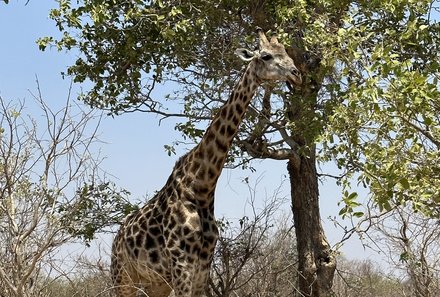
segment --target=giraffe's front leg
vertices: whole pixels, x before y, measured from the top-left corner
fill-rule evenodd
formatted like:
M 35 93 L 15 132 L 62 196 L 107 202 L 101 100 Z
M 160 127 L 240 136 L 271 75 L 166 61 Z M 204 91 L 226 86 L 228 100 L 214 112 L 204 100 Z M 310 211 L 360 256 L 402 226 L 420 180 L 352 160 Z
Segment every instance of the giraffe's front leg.
M 173 277 L 172 282 L 175 293 L 175 297 L 199 297 L 204 295 L 208 280 L 209 276 L 210 263 L 208 262 L 200 261 L 200 258 L 196 255 L 192 255 L 186 254 L 184 257 L 182 253 L 180 260 L 174 263 L 172 273 Z
M 206 269 L 199 269 L 198 273 L 196 275 L 195 279 L 193 280 L 192 287 L 192 296 L 203 296 L 206 291 L 208 284 L 209 274 L 209 270 L 210 266 Z
M 200 244 L 197 242 L 189 242 L 183 238 L 178 244 L 171 249 L 171 255 L 172 263 L 171 267 L 172 283 L 176 297 L 196 297 L 201 296 L 197 290 L 194 290 L 198 285 L 200 271 L 199 254 Z
M 194 273 L 194 269 L 193 265 L 188 265 L 188 263 L 182 262 L 174 264 L 172 275 L 173 277 L 172 281 L 174 290 L 175 297 L 197 297 L 192 292 Z

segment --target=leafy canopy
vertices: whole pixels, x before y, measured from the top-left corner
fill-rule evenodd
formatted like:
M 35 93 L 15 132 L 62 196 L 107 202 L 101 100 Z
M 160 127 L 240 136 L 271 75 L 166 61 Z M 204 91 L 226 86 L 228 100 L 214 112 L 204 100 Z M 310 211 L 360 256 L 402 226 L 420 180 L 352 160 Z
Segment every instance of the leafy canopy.
M 45 37 L 37 41 L 42 49 L 51 44 L 60 49 L 76 49 L 80 54 L 75 64 L 66 70 L 77 82 L 92 81 L 93 88 L 81 98 L 90 105 L 105 109 L 114 114 L 125 111 L 142 110 L 168 116 L 188 117 L 175 127 L 192 139 L 200 138 L 203 130 L 198 129 L 197 121 L 210 118 L 233 85 L 240 68 L 231 54 L 236 47 L 245 44 L 253 46 L 252 32 L 256 26 L 276 32 L 303 73 L 305 83 L 300 89 L 266 86 L 258 95 L 231 152 L 231 161 L 260 157 L 285 159 L 314 151 L 317 144 L 320 161 L 335 160 L 343 174 L 339 181 L 344 187 L 342 215 L 362 216 L 356 194 L 349 190 L 354 173 L 362 185 L 367 186 L 380 209 L 390 209 L 393 205 L 411 202 L 414 208 L 430 215 L 439 215 L 436 206 L 440 199 L 440 173 L 439 146 L 440 142 L 439 57 L 440 32 L 437 1 L 399 0 L 375 1 L 291 1 L 287 0 L 267 1 L 222 0 L 218 1 L 127 1 L 93 0 L 81 1 L 59 0 L 59 6 L 50 13 L 62 34 L 61 38 Z M 182 110 L 168 110 L 166 103 L 173 99 L 182 104 Z M 155 94 L 158 83 L 170 89 L 166 97 Z

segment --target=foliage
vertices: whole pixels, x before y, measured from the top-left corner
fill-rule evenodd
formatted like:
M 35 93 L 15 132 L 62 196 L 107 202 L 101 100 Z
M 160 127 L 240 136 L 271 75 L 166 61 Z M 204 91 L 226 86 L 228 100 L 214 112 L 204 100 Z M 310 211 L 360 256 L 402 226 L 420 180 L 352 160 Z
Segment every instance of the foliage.
M 380 209 L 388 210 L 394 205 L 411 201 L 415 209 L 430 215 L 437 215 L 434 207 L 440 198 L 439 140 L 439 60 L 440 28 L 436 18 L 436 2 L 404 0 L 359 2 L 345 1 L 257 1 L 250 5 L 245 1 L 126 1 L 116 6 L 113 1 L 91 0 L 74 2 L 61 0 L 57 9 L 52 10 L 51 15 L 63 35 L 61 39 L 43 38 L 38 41 L 42 49 L 51 43 L 61 49 L 77 49 L 81 55 L 67 71 L 79 82 L 91 80 L 94 88 L 82 98 L 91 105 L 106 109 L 115 114 L 127 110 L 140 110 L 159 113 L 164 116 L 186 116 L 190 119 L 176 127 L 194 139 L 200 137 L 195 122 L 208 118 L 234 83 L 238 67 L 230 56 L 236 45 L 252 41 L 251 29 L 256 25 L 276 31 L 283 42 L 291 46 L 290 51 L 303 72 L 305 83 L 301 90 L 266 88 L 253 105 L 260 113 L 250 112 L 236 143 L 240 149 L 233 148 L 229 161 L 236 165 L 246 163 L 249 157 L 292 158 L 292 154 L 304 152 L 315 142 L 319 145 L 321 161 L 335 160 L 343 172 L 344 200 L 351 202 L 342 208 L 341 215 L 362 215 L 350 190 L 351 178 L 355 172 L 360 183 L 369 189 Z M 154 91 L 159 83 L 174 89 L 166 98 L 184 100 L 184 109 L 176 112 L 168 110 L 165 100 L 155 98 Z M 272 93 L 272 104 L 264 101 Z
M 104 231 L 106 227 L 110 227 L 121 222 L 125 216 L 138 207 L 131 204 L 128 200 L 129 192 L 123 189 L 117 190 L 114 184 L 109 182 L 103 182 L 98 184 L 85 184 L 80 188 L 76 190 L 76 198 L 74 203 L 67 204 L 63 203 L 59 204 L 57 210 L 61 217 L 60 221 L 64 228 L 71 234 L 76 237 L 80 237 L 87 243 L 94 239 L 95 233 Z
M 177 69 L 185 69 L 198 63 L 202 59 L 210 59 L 206 50 L 208 45 L 216 44 L 214 40 L 206 40 L 208 31 L 229 19 L 224 9 L 237 10 L 241 5 L 232 1 L 212 3 L 211 1 L 124 1 L 120 3 L 114 0 L 96 1 L 78 1 L 78 5 L 73 1 L 60 0 L 58 8 L 51 11 L 50 16 L 56 23 L 63 36 L 57 40 L 52 37 L 41 38 L 38 42 L 40 49 L 45 49 L 49 44 L 55 45 L 59 50 L 77 48 L 82 55 L 68 70 L 66 74 L 73 75 L 77 82 L 91 81 L 95 84 L 92 89 L 83 99 L 92 106 L 109 109 L 114 113 L 128 109 L 147 107 L 156 104 L 148 95 L 157 83 L 163 82 L 166 75 Z M 216 51 L 215 47 L 210 51 Z
M 326 156 L 335 158 L 339 167 L 346 172 L 357 172 L 359 182 L 370 190 L 380 209 L 390 210 L 393 205 L 400 205 L 410 200 L 415 210 L 424 212 L 429 215 L 439 216 L 434 206 L 440 200 L 439 133 L 440 90 L 438 81 L 439 73 L 439 57 L 440 27 L 433 15 L 434 11 L 430 1 L 391 1 L 383 4 L 375 3 L 351 7 L 352 13 L 344 18 L 344 25 L 337 31 L 337 39 L 340 46 L 332 50 L 330 59 L 337 59 L 338 63 L 332 78 L 336 83 L 328 85 L 334 89 L 331 93 L 339 102 L 328 117 L 328 126 L 321 139 Z M 350 175 L 342 183 L 347 183 Z

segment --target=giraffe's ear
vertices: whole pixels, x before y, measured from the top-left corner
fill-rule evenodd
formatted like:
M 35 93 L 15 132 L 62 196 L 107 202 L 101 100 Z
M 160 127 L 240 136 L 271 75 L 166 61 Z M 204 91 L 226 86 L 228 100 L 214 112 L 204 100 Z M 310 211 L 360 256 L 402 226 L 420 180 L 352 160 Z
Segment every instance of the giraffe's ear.
M 255 57 L 255 53 L 247 49 L 243 48 L 239 48 L 235 50 L 235 54 L 243 60 L 245 61 L 249 61 L 253 59 Z

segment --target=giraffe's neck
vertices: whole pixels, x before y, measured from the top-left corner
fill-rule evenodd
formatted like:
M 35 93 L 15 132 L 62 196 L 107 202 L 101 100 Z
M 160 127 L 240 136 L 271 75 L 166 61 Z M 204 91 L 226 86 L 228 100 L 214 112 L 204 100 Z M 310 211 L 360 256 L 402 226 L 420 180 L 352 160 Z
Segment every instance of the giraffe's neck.
M 194 197 L 201 200 L 212 198 L 215 187 L 224 165 L 229 150 L 251 100 L 259 84 L 255 78 L 254 62 L 251 62 L 227 101 L 223 107 L 217 112 L 198 145 L 194 148 L 178 162 L 180 166 L 176 165 L 175 169 L 182 173 L 181 180 L 185 187 L 194 193 Z

